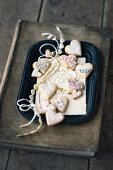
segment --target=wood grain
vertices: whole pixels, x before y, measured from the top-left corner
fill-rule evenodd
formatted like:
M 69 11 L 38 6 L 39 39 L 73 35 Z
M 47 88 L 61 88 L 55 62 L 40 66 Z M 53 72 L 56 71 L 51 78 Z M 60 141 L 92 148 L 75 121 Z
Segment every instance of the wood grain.
M 88 161 L 84 159 L 80 159 L 70 156 L 65 156 L 56 154 L 42 153 L 24 153 L 13 151 L 12 152 L 10 156 L 9 162 L 7 170 L 41 170 L 65 170 L 70 170 L 74 169 L 79 170 L 87 170 Z
M 101 24 L 102 13 L 103 5 L 103 0 L 94 0 L 96 1 L 89 0 L 85 0 L 81 1 L 77 0 L 57 0 L 45 0 L 44 3 L 41 13 L 40 22 L 49 22 L 54 23 L 52 22 L 61 23 L 79 24 L 83 24 L 91 26 L 100 26 Z
M 37 16 L 39 15 L 39 12 L 41 0 L 29 0 L 25 1 L 21 0 L 11 0 L 9 1 L 5 0 L 1 0 L 0 3 L 0 40 L 1 38 L 0 45 L 0 81 L 1 81 L 3 73 L 5 66 L 9 51 L 12 39 L 13 34 L 15 29 L 16 24 L 18 19 L 30 20 L 35 21 L 37 20 Z
M 7 165 L 8 158 L 9 152 L 9 150 L 5 149 L 1 149 L 0 147 L 0 170 L 5 170 Z
M 101 157 L 95 160 L 90 161 L 90 168 L 88 169 L 93 170 L 112 170 L 113 168 L 113 154 L 109 154 L 105 153 L 107 154 L 101 155 Z
M 63 25 L 59 25 L 62 29 L 64 33 L 66 39 L 71 39 L 74 37 L 78 37 L 79 40 L 87 41 L 91 42 L 97 46 L 101 52 L 103 57 L 102 62 L 103 67 L 102 82 L 103 82 L 101 91 L 100 92 L 101 99 L 99 105 L 98 111 L 96 115 L 92 120 L 85 124 L 76 126 L 75 124 L 70 126 L 66 125 L 56 126 L 52 128 L 48 128 L 45 123 L 40 133 L 30 136 L 23 138 L 17 138 L 16 135 L 25 131 L 29 131 L 33 128 L 34 129 L 38 126 L 35 123 L 27 129 L 21 129 L 18 127 L 26 121 L 18 112 L 16 108 L 16 100 L 18 92 L 22 71 L 26 57 L 27 51 L 32 44 L 42 39 L 41 33 L 47 31 L 57 34 L 55 27 L 56 25 L 52 27 L 48 25 L 42 24 L 38 24 L 34 22 L 22 22 L 20 29 L 19 35 L 15 50 L 14 52 L 13 61 L 11 64 L 11 69 L 9 73 L 8 79 L 3 96 L 1 106 L 1 111 L 0 136 L 1 138 L 0 143 L 5 143 L 8 147 L 11 143 L 17 147 L 21 147 L 25 148 L 28 147 L 32 149 L 36 149 L 49 148 L 54 148 L 58 150 L 64 149 L 68 152 L 69 150 L 80 151 L 90 151 L 94 152 L 98 150 L 98 146 L 100 131 L 101 121 L 101 117 L 103 105 L 104 93 L 106 76 L 108 60 L 109 44 L 109 38 L 105 29 L 97 29 L 85 27 Z M 105 43 L 101 42 L 106 39 Z
M 112 28 L 113 26 L 113 1 L 111 0 L 105 0 L 104 10 L 103 17 L 103 25 L 104 27 L 108 27 Z
M 102 130 L 101 141 L 100 146 L 102 151 L 107 152 L 105 151 L 113 152 L 113 39 L 111 40 L 110 53 L 109 62 L 107 78 L 106 87 L 105 99 L 104 103 L 103 116 L 102 127 L 101 132 Z M 111 31 L 113 31 L 112 29 Z M 113 34 L 112 35 L 113 37 Z

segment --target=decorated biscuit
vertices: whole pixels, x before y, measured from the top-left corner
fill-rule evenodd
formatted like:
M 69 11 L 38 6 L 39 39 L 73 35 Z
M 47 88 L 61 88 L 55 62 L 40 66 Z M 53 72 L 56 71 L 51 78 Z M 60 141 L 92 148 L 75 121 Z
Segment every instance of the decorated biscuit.
M 49 68 L 51 65 L 51 63 L 50 62 L 45 60 L 46 61 L 43 60 L 39 60 L 41 61 L 34 62 L 33 65 L 34 70 L 33 71 L 31 76 L 33 77 L 37 77 L 37 78 L 42 76 L 42 75 L 46 73 L 46 72 Z
M 83 95 L 84 85 L 82 82 L 78 81 L 75 79 L 69 79 L 68 82 L 68 87 L 67 91 L 70 95 L 71 93 L 74 99 L 75 99 L 82 96 Z
M 55 52 L 52 52 L 48 49 L 46 49 L 45 54 L 46 58 L 49 58 L 54 56 L 55 54 Z
M 48 100 L 43 100 L 40 102 L 41 112 L 42 113 L 43 113 L 47 112 L 49 104 L 50 104 Z
M 42 75 L 41 71 L 40 73 L 38 69 L 34 69 L 31 75 L 33 77 L 37 77 L 38 78 L 42 76 Z
M 48 126 L 52 126 L 60 123 L 64 120 L 64 115 L 63 114 L 59 112 L 58 114 L 56 111 L 56 109 L 55 105 L 51 104 L 48 106 L 48 109 L 45 115 L 46 117 L 46 121 Z
M 81 91 L 76 91 L 74 88 L 72 93 L 73 99 L 76 99 L 82 96 L 83 94 L 83 92 Z
M 80 75 L 84 78 L 87 78 L 92 71 L 93 69 L 93 65 L 90 63 L 86 63 L 82 65 L 77 65 L 76 68 L 76 70 L 79 74 Z
M 54 84 L 49 85 L 51 84 L 48 85 L 47 83 L 43 83 L 41 84 L 40 84 L 38 89 L 41 94 L 43 98 L 48 100 L 49 99 L 53 96 L 57 89 L 57 86 Z
M 65 48 L 65 52 L 68 54 L 75 54 L 77 56 L 81 56 L 82 55 L 81 46 L 80 42 L 77 40 L 72 40 L 70 43 L 70 45 L 67 45 Z
M 77 63 L 77 59 L 75 55 L 67 55 L 69 56 L 65 55 L 61 55 L 59 58 L 60 63 L 64 66 L 64 67 L 69 68 L 73 70 L 75 70 Z
M 65 112 L 68 106 L 69 101 L 67 97 L 63 96 L 61 96 L 57 98 L 52 101 L 52 103 L 56 106 L 57 110 L 61 112 Z

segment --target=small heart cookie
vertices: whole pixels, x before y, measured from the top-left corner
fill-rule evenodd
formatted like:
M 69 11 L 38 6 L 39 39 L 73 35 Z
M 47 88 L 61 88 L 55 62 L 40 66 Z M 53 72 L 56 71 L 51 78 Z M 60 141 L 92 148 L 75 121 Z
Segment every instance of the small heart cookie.
M 52 104 L 49 104 L 47 108 L 46 115 L 45 113 L 46 119 L 46 121 L 48 126 L 52 126 L 62 122 L 64 119 L 64 115 L 63 114 L 59 112 L 60 113 L 56 113 L 56 106 Z
M 48 49 L 46 49 L 45 54 L 46 58 L 49 58 L 54 56 L 55 54 L 55 52 L 52 52 Z
M 38 71 L 40 70 L 34 69 L 31 75 L 33 77 L 37 77 L 38 78 L 42 76 L 42 73 L 40 72 Z
M 67 45 L 65 48 L 65 52 L 68 54 L 74 54 L 78 56 L 81 56 L 82 55 L 81 46 L 80 42 L 77 40 L 72 40 L 70 43 L 70 45 Z
M 76 56 L 71 54 L 71 55 L 66 56 L 68 55 L 61 55 L 59 58 L 60 63 L 64 66 L 64 67 L 69 68 L 73 70 L 75 70 L 77 63 L 76 59 L 77 60 Z
M 83 95 L 82 91 L 77 91 L 74 89 L 72 93 L 73 99 L 76 99 L 82 96 Z
M 67 108 L 69 101 L 67 97 L 63 96 L 59 97 L 53 100 L 52 103 L 56 106 L 57 110 L 61 112 L 65 112 Z
M 92 71 L 93 69 L 93 65 L 90 63 L 86 63 L 82 65 L 78 65 L 76 66 L 76 70 L 83 78 L 87 78 Z
M 33 77 L 37 77 L 37 78 L 42 76 L 42 75 L 46 73 L 46 72 L 49 68 L 51 65 L 52 64 L 48 61 L 41 60 L 41 61 L 34 62 L 33 65 L 34 70 L 33 71 L 31 75 Z
M 77 91 L 82 91 L 84 88 L 84 84 L 82 82 L 78 81 L 75 79 L 69 79 L 68 82 L 68 93 L 72 93 L 73 89 L 75 89 Z
M 39 85 L 38 89 L 41 94 L 43 98 L 47 100 L 51 98 L 56 91 L 57 90 L 57 86 L 54 84 L 50 84 L 52 85 L 45 83 L 43 83 Z
M 40 102 L 41 112 L 41 113 L 45 113 L 48 109 L 48 107 L 50 104 L 48 100 L 43 100 Z

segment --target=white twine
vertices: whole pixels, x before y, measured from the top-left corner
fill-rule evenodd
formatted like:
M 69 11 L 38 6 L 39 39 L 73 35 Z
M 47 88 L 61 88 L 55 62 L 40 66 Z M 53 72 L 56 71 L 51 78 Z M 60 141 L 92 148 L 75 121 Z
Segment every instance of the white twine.
M 27 123 L 20 126 L 21 128 L 24 127 L 28 126 L 33 122 L 37 115 L 39 119 L 38 119 L 40 124 L 36 129 L 30 132 L 25 133 L 17 135 L 19 137 L 23 136 L 27 136 L 27 135 L 35 133 L 41 128 L 42 124 L 42 122 L 41 115 L 38 113 L 36 105 L 33 103 L 29 103 L 31 102 L 27 99 L 26 99 L 22 98 L 24 99 L 20 99 L 17 101 L 17 105 L 21 111 L 26 112 L 30 110 L 31 109 L 34 111 L 34 115 L 32 119 L 31 118 L 30 122 Z M 50 59 L 55 60 L 57 65 L 56 66 L 50 74 L 45 74 L 44 77 L 43 77 L 38 85 L 40 85 L 44 81 L 50 77 L 58 68 L 59 67 L 59 63 L 56 58 L 58 55 L 59 46 L 61 42 L 59 43 L 57 39 L 56 40 L 56 36 L 50 33 L 42 33 L 42 35 L 47 35 L 51 34 L 51 38 L 53 35 L 54 39 L 52 40 L 56 41 L 57 45 L 57 47 L 56 49 L 55 45 L 48 43 L 46 43 L 40 46 L 39 51 L 41 55 L 42 56 L 37 57 L 40 59 L 42 58 L 46 58 L 46 55 L 42 53 L 42 48 L 45 46 L 52 46 L 54 49 L 55 54 L 54 58 L 53 56 L 51 56 L 47 59 Z M 60 40 L 63 39 L 63 36 L 61 31 L 59 27 L 56 27 L 60 34 Z M 40 108 L 40 102 L 38 99 L 38 104 Z M 29 104 L 25 104 L 26 101 Z
M 42 53 L 42 48 L 45 46 L 51 46 L 55 49 L 54 53 L 55 51 L 55 58 L 57 55 L 57 49 L 54 45 L 49 43 L 44 43 L 46 44 L 41 45 L 39 49 L 40 54 L 43 56 L 44 56 L 46 55 Z M 55 39 L 54 41 L 56 41 Z
M 34 105 L 35 104 L 30 103 L 28 99 L 27 99 L 21 98 L 23 99 L 19 99 L 17 102 L 17 105 L 21 111 L 27 112 L 28 110 L 32 109 L 33 111 Z M 24 104 L 26 103 L 22 104 L 24 103 L 18 104 L 21 102 L 28 102 L 30 104 Z
M 31 109 L 34 111 L 34 115 L 32 119 L 31 118 L 30 122 L 27 123 L 20 126 L 22 128 L 28 126 L 33 122 L 36 117 L 37 116 L 38 116 L 40 125 L 36 128 L 38 129 L 33 130 L 33 131 L 21 134 L 17 135 L 17 137 L 27 136 L 28 135 L 32 134 L 36 132 L 41 128 L 42 124 L 42 120 L 40 114 L 38 112 L 36 107 L 34 103 L 30 103 L 31 102 L 27 99 L 26 99 L 22 98 L 24 99 L 19 99 L 17 102 L 17 106 L 18 106 L 20 110 L 26 112 Z M 26 102 L 25 101 L 29 103 L 29 104 L 24 104 L 20 102 L 24 102 L 22 101 Z

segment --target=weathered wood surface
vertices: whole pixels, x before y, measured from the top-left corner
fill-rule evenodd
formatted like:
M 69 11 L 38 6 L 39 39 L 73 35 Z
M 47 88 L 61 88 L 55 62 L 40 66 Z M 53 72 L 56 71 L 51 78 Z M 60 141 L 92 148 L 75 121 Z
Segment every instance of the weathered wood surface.
M 10 156 L 9 163 L 7 169 L 8 170 L 42 170 L 73 170 L 71 169 L 80 170 L 87 170 L 88 162 L 88 160 L 76 158 L 71 156 L 67 156 L 55 154 L 43 153 L 24 153 L 13 151 L 12 151 Z
M 53 21 L 58 23 L 60 22 L 71 23 L 84 24 L 98 26 L 102 25 L 112 27 L 113 25 L 113 15 L 112 8 L 113 4 L 112 0 L 105 0 L 105 5 L 104 7 L 101 1 L 93 1 L 89 0 L 89 1 L 85 0 L 77 3 L 77 1 L 71 1 L 68 6 L 66 1 L 58 1 L 60 0 L 55 1 L 46 0 L 44 3 L 43 10 L 41 13 L 40 22 L 49 22 Z M 21 18 L 35 21 L 38 17 L 39 6 L 38 5 L 39 1 L 22 1 L 24 0 L 18 1 L 14 1 L 1 0 L 0 5 L 0 36 L 2 40 L 0 43 L 0 81 L 2 76 L 6 61 L 10 46 L 13 32 L 15 26 L 16 20 Z M 112 67 L 113 63 L 111 58 L 110 61 L 110 65 L 109 74 L 107 78 L 106 98 L 105 98 L 103 118 L 102 135 L 102 140 L 100 146 L 104 152 L 108 151 L 113 153 L 113 115 L 112 117 L 113 109 L 113 102 L 112 98 L 113 94 L 113 78 Z M 17 164 L 19 168 L 18 159 L 20 164 L 23 169 L 39 169 L 37 163 L 37 159 L 34 157 L 41 157 L 39 156 L 33 156 L 35 155 L 30 153 L 23 155 L 25 154 L 20 154 L 12 152 L 11 157 L 11 164 L 9 160 L 8 170 L 16 168 L 15 167 L 12 163 Z M 113 155 L 109 154 L 101 156 L 101 158 L 91 162 L 89 169 L 94 170 L 92 169 L 102 170 L 106 169 L 110 170 L 113 169 L 112 159 Z M 4 170 L 6 165 L 3 161 L 3 159 L 7 161 L 6 155 L 8 151 L 0 149 L 0 170 Z M 31 158 L 35 159 L 34 166 L 30 160 Z M 73 169 L 77 169 L 76 165 L 73 162 Z M 46 169 L 46 167 L 42 165 L 40 169 Z M 104 8 L 103 15 L 102 12 L 102 5 Z M 111 52 L 109 56 L 113 56 L 113 52 Z M 84 170 L 87 165 L 83 164 Z M 28 161 L 31 163 L 27 167 Z M 68 158 L 64 161 L 68 162 Z M 51 163 L 53 160 L 51 156 Z M 47 163 L 45 157 L 45 164 Z M 70 162 L 70 169 L 72 169 Z M 113 45 L 111 45 L 111 46 L 113 50 Z M 57 167 L 61 167 L 58 164 Z M 51 168 L 52 170 L 51 166 L 46 166 Z M 20 159 L 20 155 L 21 155 L 21 162 Z M 16 4 L 13 6 L 14 2 Z M 74 158 L 74 159 L 76 163 L 76 159 Z M 80 161 L 80 166 L 82 163 Z M 30 159 L 29 157 L 30 154 Z M 55 165 L 55 160 L 54 163 Z
M 78 151 L 83 151 L 87 150 L 89 151 L 93 151 L 98 149 L 98 145 L 100 132 L 101 120 L 101 116 L 103 104 L 106 75 L 108 58 L 109 52 L 109 39 L 106 30 L 102 29 L 91 29 L 91 28 L 75 26 L 59 25 L 62 29 L 64 33 L 66 39 L 72 39 L 75 37 L 80 40 L 92 42 L 94 44 L 98 47 L 102 54 L 103 60 L 102 58 L 103 63 L 102 82 L 102 87 L 100 95 L 101 99 L 99 105 L 98 111 L 96 115 L 92 120 L 85 124 L 77 126 L 73 125 L 70 126 L 66 125 L 60 126 L 56 126 L 53 128 L 49 128 L 45 125 L 40 133 L 36 134 L 31 137 L 29 136 L 25 138 L 17 138 L 16 135 L 24 131 L 18 127 L 25 122 L 25 119 L 17 112 L 16 107 L 16 100 L 22 72 L 22 68 L 23 68 L 26 55 L 28 49 L 33 43 L 38 41 L 42 39 L 41 33 L 47 31 L 52 32 L 58 34 L 54 26 L 52 27 L 48 25 L 37 24 L 32 22 L 22 22 L 20 29 L 18 40 L 16 46 L 14 53 L 13 60 L 11 67 L 10 73 L 8 76 L 9 79 L 5 88 L 4 94 L 2 99 L 1 108 L 0 137 L 1 143 L 7 143 L 17 144 L 23 147 L 26 147 L 30 145 L 33 150 L 33 146 L 37 146 L 35 149 L 39 149 L 37 147 L 47 147 L 51 148 L 53 147 L 61 149 L 65 149 L 65 148 L 73 150 L 74 149 Z M 32 124 L 32 129 L 36 128 L 37 124 Z M 101 42 L 106 39 L 105 43 Z M 31 126 L 30 128 L 26 130 L 30 130 Z
M 96 1 L 89 0 L 85 0 L 81 1 L 77 0 L 57 0 L 45 0 L 43 6 L 41 13 L 40 22 L 50 22 L 63 23 L 80 24 L 84 25 L 83 24 L 91 26 L 101 26 L 101 22 L 103 10 L 103 0 L 94 0 Z
M 0 3 L 0 82 L 2 78 L 2 77 L 6 62 L 10 48 L 11 43 L 16 24 L 18 19 L 20 19 L 36 21 L 39 14 L 41 0 L 29 0 L 25 1 L 21 0 L 11 0 L 9 1 L 5 0 L 1 0 Z
M 0 170 L 6 170 L 7 164 L 8 159 L 9 151 L 8 149 L 1 149 L 0 147 Z
M 105 98 L 103 113 L 102 130 L 101 128 L 102 133 L 101 138 L 101 143 L 100 147 L 102 147 L 101 150 L 105 152 L 108 151 L 106 152 L 110 151 L 108 152 L 113 152 L 113 40 L 112 38 L 111 43 L 110 52 L 108 72 L 107 79 L 106 89 Z
M 102 155 L 96 160 L 94 160 L 90 161 L 90 163 L 89 170 L 112 170 L 113 168 L 113 154 L 108 153 L 110 154 L 107 153 L 103 155 Z
M 103 21 L 103 25 L 104 27 L 108 27 L 112 28 L 113 26 L 113 1 L 111 0 L 105 0 L 104 8 Z

